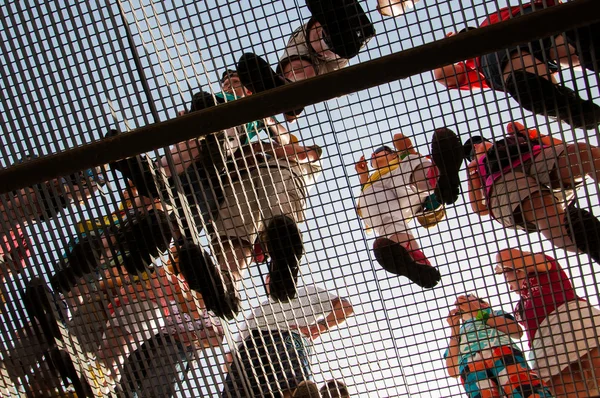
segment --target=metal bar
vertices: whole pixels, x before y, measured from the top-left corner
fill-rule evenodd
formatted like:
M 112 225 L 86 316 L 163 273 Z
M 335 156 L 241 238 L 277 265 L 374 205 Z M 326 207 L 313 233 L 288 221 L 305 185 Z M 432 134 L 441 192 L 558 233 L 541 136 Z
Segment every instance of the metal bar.
M 177 143 L 196 137 L 201 137 L 217 131 L 368 88 L 428 71 L 446 65 L 505 48 L 562 32 L 575 27 L 587 25 L 600 20 L 600 0 L 577 0 L 568 3 L 552 7 L 424 45 L 324 75 L 294 83 L 263 93 L 257 94 L 202 111 L 148 126 L 114 137 L 14 166 L 0 171 L 0 193 L 6 192 L 81 170 Z

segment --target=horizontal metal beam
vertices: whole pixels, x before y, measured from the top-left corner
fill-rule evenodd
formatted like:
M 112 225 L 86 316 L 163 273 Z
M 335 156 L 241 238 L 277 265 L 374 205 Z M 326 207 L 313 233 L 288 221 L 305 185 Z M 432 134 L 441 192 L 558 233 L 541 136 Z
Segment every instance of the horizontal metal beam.
M 586 25 L 600 20 L 600 0 L 577 0 L 564 4 L 555 6 L 503 22 L 434 42 L 282 87 L 164 122 L 143 127 L 127 133 L 0 170 L 0 194 L 81 170 L 163 147 L 241 124 L 330 99 L 435 69 L 442 66 L 559 33 L 572 28 Z

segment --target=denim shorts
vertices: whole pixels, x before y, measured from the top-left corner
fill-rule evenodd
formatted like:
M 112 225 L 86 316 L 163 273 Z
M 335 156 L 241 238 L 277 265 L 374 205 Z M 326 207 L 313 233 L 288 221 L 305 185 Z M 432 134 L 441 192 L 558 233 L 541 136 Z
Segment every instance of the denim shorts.
M 551 38 L 545 38 L 520 45 L 508 49 L 504 49 L 496 52 L 484 55 L 479 58 L 480 65 L 479 66 L 482 73 L 485 77 L 489 86 L 495 90 L 502 91 L 506 91 L 504 82 L 503 73 L 505 67 L 510 60 L 513 54 L 521 52 L 531 54 L 537 59 L 547 65 L 551 73 L 558 71 L 558 67 L 556 63 L 552 62 L 549 54 L 552 43 Z M 531 6 L 521 11 L 521 15 L 525 15 L 536 11 L 535 7 Z

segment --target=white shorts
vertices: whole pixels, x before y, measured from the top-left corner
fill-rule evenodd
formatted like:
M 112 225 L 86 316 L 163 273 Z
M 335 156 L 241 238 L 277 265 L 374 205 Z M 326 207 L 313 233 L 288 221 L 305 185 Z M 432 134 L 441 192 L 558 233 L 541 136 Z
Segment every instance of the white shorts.
M 420 155 L 410 155 L 400 162 L 399 167 L 395 169 L 370 185 L 361 194 L 358 201 L 358 209 L 361 216 L 369 228 L 373 229 L 377 236 L 388 236 L 398 233 L 405 233 L 410 235 L 408 224 L 415 216 L 421 208 L 423 201 L 433 192 L 429 190 L 419 191 L 415 184 L 411 182 L 411 176 L 418 167 L 427 168 L 433 165 L 430 160 Z
M 600 330 L 600 310 L 586 301 L 573 300 L 560 306 L 545 319 L 539 327 L 533 340 L 532 353 L 535 368 L 539 373 L 541 378 L 547 382 L 552 377 L 557 375 L 571 364 L 577 361 L 591 350 L 599 346 Z

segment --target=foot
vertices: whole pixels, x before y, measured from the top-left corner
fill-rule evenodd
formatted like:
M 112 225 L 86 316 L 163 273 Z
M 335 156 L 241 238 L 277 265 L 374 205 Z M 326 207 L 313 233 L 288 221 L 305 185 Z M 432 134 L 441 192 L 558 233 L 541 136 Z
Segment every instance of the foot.
M 146 214 L 130 214 L 123 226 L 118 230 L 116 245 L 118 249 L 123 256 L 123 265 L 130 274 L 135 274 L 145 271 L 148 266 L 152 263 L 153 257 L 157 257 L 166 251 L 169 247 L 170 242 L 173 236 L 169 219 L 166 213 L 162 210 L 152 209 Z
M 62 336 L 56 319 L 54 313 L 53 304 L 49 298 L 51 293 L 45 282 L 40 278 L 34 277 L 27 283 L 25 293 L 23 300 L 26 310 L 33 324 L 37 320 L 50 346 L 55 339 L 62 340 Z
M 314 19 L 318 21 L 321 25 L 325 36 L 324 40 L 328 43 L 330 50 L 342 58 L 350 59 L 357 55 L 361 49 L 375 34 L 375 30 L 373 25 L 357 0 L 307 0 L 306 3 Z
M 394 274 L 406 277 L 416 284 L 424 288 L 432 288 L 438 284 L 441 279 L 441 275 L 437 269 L 431 266 L 422 252 L 417 250 L 410 252 L 401 245 L 386 238 L 378 238 L 374 244 L 374 252 L 377 262 L 387 271 Z
M 179 251 L 179 269 L 191 289 L 201 294 L 207 309 L 212 312 L 218 317 L 231 320 L 240 312 L 240 299 L 234 283 L 229 274 L 225 273 L 219 271 L 208 254 L 202 250 L 199 246 L 190 241 L 186 241 L 181 247 Z
M 70 242 L 66 255 L 62 261 L 65 268 L 70 268 L 75 276 L 82 277 L 87 274 L 94 272 L 99 265 L 99 260 L 102 253 L 102 245 L 101 240 L 96 236 L 91 234 L 86 236 L 82 236 Z
M 290 218 L 286 216 L 276 216 L 270 220 L 265 232 L 265 247 L 271 259 L 269 266 L 271 280 L 270 287 L 270 295 L 274 300 L 286 302 L 296 297 L 296 287 L 301 259 L 304 253 L 304 248 L 301 234 L 295 222 Z
M 282 76 L 277 74 L 265 60 L 253 53 L 245 53 L 240 58 L 237 66 L 237 70 L 240 80 L 245 87 L 253 93 L 259 93 L 285 85 L 289 82 Z M 287 121 L 295 121 L 298 116 L 303 112 L 303 107 L 283 113 Z
M 458 198 L 460 194 L 460 184 L 459 173 L 463 159 L 462 155 L 463 151 L 462 144 L 459 138 L 450 129 L 444 128 L 440 128 L 435 131 L 432 140 L 432 144 L 431 155 L 433 162 L 439 171 L 439 175 L 435 192 L 436 197 L 442 202 L 446 204 L 453 204 Z

